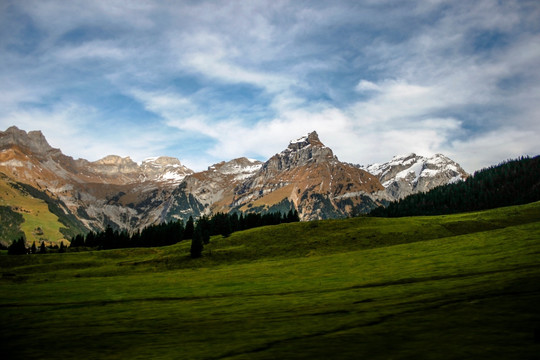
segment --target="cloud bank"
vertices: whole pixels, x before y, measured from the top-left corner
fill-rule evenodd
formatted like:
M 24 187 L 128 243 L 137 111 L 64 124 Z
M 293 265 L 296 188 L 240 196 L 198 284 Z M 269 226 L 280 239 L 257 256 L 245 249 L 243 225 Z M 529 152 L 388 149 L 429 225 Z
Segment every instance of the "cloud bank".
M 362 164 L 385 161 L 397 154 L 415 152 L 424 155 L 443 152 L 462 164 L 469 172 L 513 157 L 540 154 L 540 23 L 540 4 L 535 1 L 410 1 L 406 2 L 364 1 L 311 2 L 283 1 L 172 2 L 104 1 L 44 1 L 7 1 L 0 5 L 0 100 L 0 129 L 15 125 L 26 130 L 41 129 L 52 144 L 72 156 L 94 160 L 112 153 L 140 160 L 150 156 L 172 155 L 198 171 L 216 162 L 242 156 L 265 159 L 287 146 L 289 140 L 315 130 L 341 160 Z

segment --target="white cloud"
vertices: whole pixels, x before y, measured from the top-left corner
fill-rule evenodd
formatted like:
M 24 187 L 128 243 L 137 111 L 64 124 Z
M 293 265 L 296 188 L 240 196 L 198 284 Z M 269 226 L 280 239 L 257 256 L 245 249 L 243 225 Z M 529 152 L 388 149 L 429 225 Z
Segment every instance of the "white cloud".
M 80 129 L 86 127 L 90 121 L 91 114 L 96 110 L 75 104 L 64 103 L 55 105 L 52 109 L 42 109 L 36 108 L 10 112 L 1 117 L 0 121 L 5 129 L 12 124 L 26 131 L 41 130 L 52 147 L 60 147 L 64 153 L 69 155 L 84 154 L 85 143 L 89 141 Z M 72 141 L 79 138 L 78 142 Z
M 358 84 L 356 87 L 356 90 L 360 92 L 373 91 L 380 91 L 380 87 L 376 84 L 367 80 L 362 79 Z
M 392 2 L 315 2 L 311 3 L 254 1 L 147 3 L 114 1 L 31 1 L 14 3 L 7 15 L 0 14 L 0 29 L 9 36 L 0 38 L 0 104 L 4 112 L 2 124 L 43 130 L 65 153 L 93 158 L 112 151 L 138 158 L 170 151 L 196 168 L 206 167 L 207 163 L 245 155 L 265 158 L 283 149 L 291 139 L 317 129 L 321 138 L 343 160 L 360 163 L 386 161 L 397 153 L 414 151 L 423 154 L 445 152 L 472 166 L 491 164 L 514 154 L 540 152 L 533 139 L 539 136 L 540 40 L 537 23 L 540 7 L 534 3 L 483 0 L 474 2 L 422 1 L 403 4 Z M 203 146 L 198 144 L 201 138 L 208 140 Z M 109 136 L 111 127 L 118 139 Z M 467 151 L 476 154 L 473 162 Z M 131 120 L 124 110 L 138 119 Z M 146 116 L 149 124 L 141 125 Z
M 61 48 L 56 51 L 55 54 L 61 61 L 69 62 L 87 59 L 99 59 L 120 61 L 121 60 L 126 60 L 132 56 L 134 52 L 119 47 L 117 43 L 112 41 L 91 41 L 79 45 Z
M 455 157 L 466 170 L 470 172 L 486 167 L 497 164 L 506 160 L 528 155 L 533 156 L 539 155 L 537 149 L 538 137 L 538 129 L 524 130 L 520 130 L 511 126 L 507 126 L 496 130 L 488 132 L 467 140 L 457 140 L 452 143 L 452 147 L 448 149 L 446 153 Z

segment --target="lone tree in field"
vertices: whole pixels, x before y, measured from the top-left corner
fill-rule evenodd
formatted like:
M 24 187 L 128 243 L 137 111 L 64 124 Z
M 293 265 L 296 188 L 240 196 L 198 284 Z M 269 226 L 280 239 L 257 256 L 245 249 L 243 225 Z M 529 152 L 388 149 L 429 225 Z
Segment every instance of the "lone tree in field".
M 197 226 L 194 230 L 192 238 L 191 246 L 190 251 L 191 258 L 198 258 L 202 256 L 203 244 L 203 236 L 201 227 Z
M 194 221 L 192 216 L 190 216 L 187 222 L 184 230 L 183 239 L 190 239 L 193 237 L 194 229 Z

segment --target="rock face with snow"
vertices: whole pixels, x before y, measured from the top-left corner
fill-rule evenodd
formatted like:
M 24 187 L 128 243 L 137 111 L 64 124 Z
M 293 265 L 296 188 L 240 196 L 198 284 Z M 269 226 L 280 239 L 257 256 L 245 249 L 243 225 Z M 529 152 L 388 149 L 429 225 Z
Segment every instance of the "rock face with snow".
M 41 132 L 35 131 L 27 133 L 12 126 L 4 132 L 0 132 L 0 172 L 17 182 L 26 183 L 56 199 L 62 206 L 64 211 L 81 222 L 86 229 L 101 230 L 108 224 L 118 228 L 133 230 L 161 221 L 168 216 L 167 208 L 176 203 L 172 193 L 183 179 L 194 172 L 182 165 L 178 159 L 167 157 L 149 159 L 139 165 L 127 157 L 123 158 L 115 155 L 111 155 L 94 162 L 81 159 L 75 160 L 50 146 Z
M 181 164 L 178 159 L 169 157 L 148 158 L 139 165 L 129 158 L 112 155 L 93 162 L 82 159 L 75 160 L 49 145 L 40 131 L 27 132 L 11 127 L 4 132 L 0 131 L 0 180 L 8 178 L 11 183 L 26 183 L 54 200 L 67 216 L 87 230 L 103 230 L 108 224 L 119 229 L 136 230 L 152 224 L 219 212 L 242 211 L 287 211 L 292 208 L 297 209 L 302 220 L 337 218 L 370 211 L 374 207 L 391 200 L 399 199 L 410 194 L 466 178 L 467 174 L 458 164 L 440 154 L 427 158 L 413 154 L 395 157 L 390 162 L 362 167 L 341 162 L 314 132 L 290 142 L 287 148 L 264 162 L 242 158 L 212 165 L 207 170 L 196 173 Z
M 365 171 L 339 161 L 333 154 L 332 150 L 324 145 L 315 131 L 306 136 L 290 142 L 289 146 L 280 153 L 273 156 L 250 178 L 246 179 L 236 192 L 233 205 L 243 211 L 248 211 L 252 207 L 261 210 L 267 210 L 280 209 L 284 206 L 293 206 L 298 209 L 301 220 L 320 219 L 342 217 L 349 215 L 354 212 L 365 212 L 375 206 L 374 194 L 384 190 L 377 178 Z
M 205 213 L 226 212 L 230 212 L 230 205 L 233 199 L 235 188 L 247 179 L 252 177 L 262 166 L 262 162 L 242 157 L 226 162 L 221 162 L 211 166 L 205 171 L 199 172 L 186 177 L 181 187 L 185 197 L 191 195 L 206 209 Z
M 437 154 L 430 157 L 424 157 L 412 153 L 404 156 L 395 156 L 391 161 L 381 164 L 373 164 L 362 168 L 378 177 L 380 181 L 385 188 L 389 199 L 396 200 L 418 192 L 426 192 L 438 186 L 466 179 L 468 175 L 456 162 L 441 154 Z
M 180 183 L 187 175 L 193 174 L 192 170 L 184 166 L 177 158 L 162 156 L 155 158 L 149 158 L 143 161 L 140 167 L 143 174 L 142 181 L 149 181 L 168 182 L 176 184 Z

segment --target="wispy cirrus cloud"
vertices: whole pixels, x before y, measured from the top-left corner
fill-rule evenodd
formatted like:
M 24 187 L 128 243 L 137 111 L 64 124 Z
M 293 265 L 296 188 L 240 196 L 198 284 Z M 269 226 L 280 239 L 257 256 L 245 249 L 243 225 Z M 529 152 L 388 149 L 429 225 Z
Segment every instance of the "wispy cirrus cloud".
M 314 129 L 342 160 L 364 164 L 389 160 L 394 154 L 409 152 L 450 154 L 469 171 L 518 155 L 539 153 L 540 73 L 540 6 L 536 1 L 503 2 L 484 0 L 474 2 L 438 1 L 387 2 L 381 1 L 299 2 L 293 1 L 153 2 L 99 1 L 6 1 L 0 11 L 0 53 L 1 127 L 17 125 L 27 130 L 40 129 L 68 154 L 94 159 L 108 153 L 131 154 L 136 160 L 160 154 L 176 156 L 198 170 L 215 162 L 243 155 L 264 159 L 281 150 L 289 141 Z

